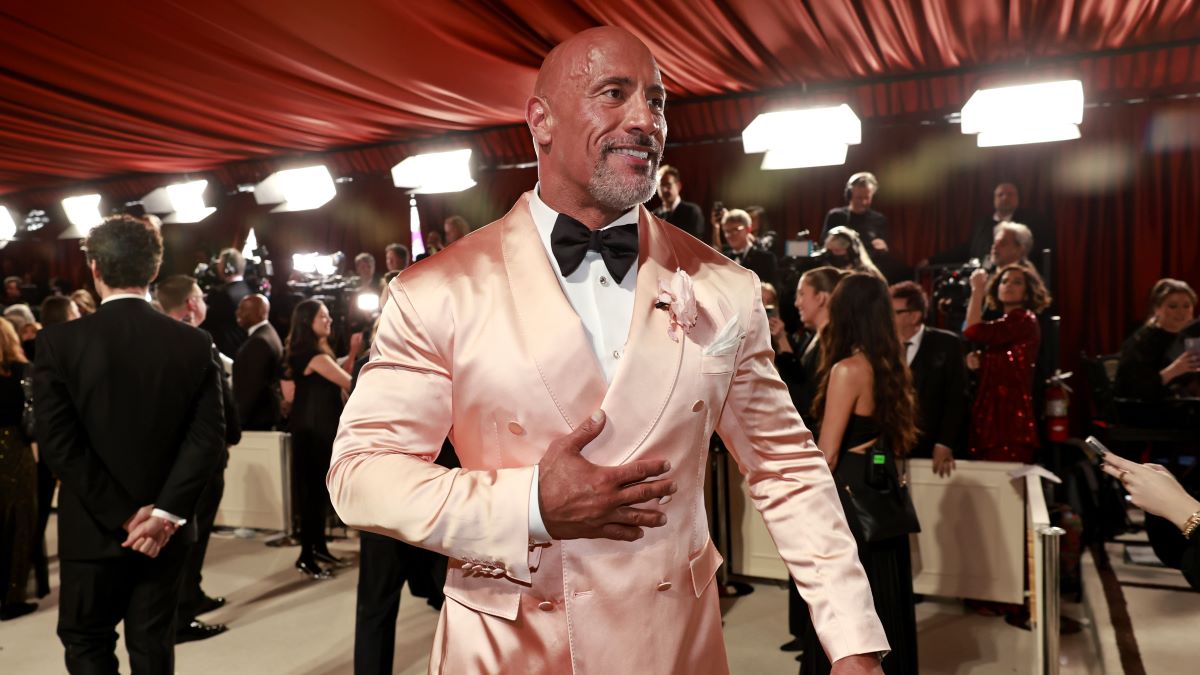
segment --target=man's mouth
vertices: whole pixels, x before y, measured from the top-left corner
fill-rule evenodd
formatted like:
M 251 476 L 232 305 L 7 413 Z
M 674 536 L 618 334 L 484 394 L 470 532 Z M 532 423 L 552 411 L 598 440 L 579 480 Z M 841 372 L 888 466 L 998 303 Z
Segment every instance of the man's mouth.
M 610 151 L 615 154 L 620 154 L 630 156 L 638 159 L 645 160 L 649 159 L 650 153 L 646 151 L 629 148 L 615 148 Z

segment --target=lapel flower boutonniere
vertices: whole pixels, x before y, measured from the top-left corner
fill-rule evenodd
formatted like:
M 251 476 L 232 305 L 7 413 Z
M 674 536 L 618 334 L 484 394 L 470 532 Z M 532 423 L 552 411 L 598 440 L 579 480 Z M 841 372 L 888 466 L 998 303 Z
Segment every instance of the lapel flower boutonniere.
M 655 302 L 655 308 L 668 311 L 670 318 L 670 326 L 668 330 L 668 335 L 674 342 L 679 342 L 681 329 L 683 334 L 688 334 L 696 324 L 698 315 L 692 280 L 688 274 L 681 269 L 668 281 L 659 279 L 659 292 Z

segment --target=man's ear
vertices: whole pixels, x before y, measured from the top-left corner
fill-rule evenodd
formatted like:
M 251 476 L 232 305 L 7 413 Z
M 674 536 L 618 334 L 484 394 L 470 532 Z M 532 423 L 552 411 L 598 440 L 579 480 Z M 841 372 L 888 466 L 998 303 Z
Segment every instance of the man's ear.
M 88 261 L 88 266 L 94 280 L 103 281 L 103 279 L 99 271 L 97 262 L 93 259 Z
M 535 96 L 526 101 L 526 120 L 536 144 L 540 146 L 547 146 L 551 144 L 552 138 L 552 129 L 553 125 L 547 101 L 543 98 Z

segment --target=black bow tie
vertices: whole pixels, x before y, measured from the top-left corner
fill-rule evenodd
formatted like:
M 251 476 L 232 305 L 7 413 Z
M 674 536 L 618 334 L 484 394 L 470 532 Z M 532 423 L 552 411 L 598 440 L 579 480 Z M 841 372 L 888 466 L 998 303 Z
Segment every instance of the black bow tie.
M 559 214 L 551 233 L 551 249 L 563 276 L 568 276 L 580 266 L 589 250 L 594 250 L 599 252 L 609 272 L 619 285 L 638 256 L 638 232 L 636 223 L 611 227 L 601 230 L 591 230 L 578 221 L 564 214 Z

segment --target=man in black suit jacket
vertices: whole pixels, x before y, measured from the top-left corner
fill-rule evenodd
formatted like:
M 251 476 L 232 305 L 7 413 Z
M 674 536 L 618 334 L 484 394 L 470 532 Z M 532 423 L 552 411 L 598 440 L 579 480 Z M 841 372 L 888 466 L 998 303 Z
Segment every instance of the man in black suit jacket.
M 280 381 L 282 370 L 283 347 L 279 335 L 269 322 L 270 304 L 265 296 L 254 294 L 246 297 L 238 304 L 237 321 L 249 336 L 239 350 L 233 364 L 233 390 L 242 427 L 247 430 L 270 431 L 279 423 L 281 414 L 281 396 Z
M 214 344 L 210 347 L 213 359 L 218 366 L 225 417 L 224 443 L 220 447 L 220 467 L 213 475 L 197 503 L 195 517 L 197 536 L 184 567 L 176 631 L 176 643 L 206 639 L 227 631 L 226 625 L 205 623 L 196 617 L 226 605 L 225 597 L 210 597 L 202 589 L 202 569 L 208 545 L 224 490 L 224 471 L 228 463 L 228 448 L 241 442 L 241 428 L 231 384 L 225 374 L 223 357 Z M 204 322 L 207 310 L 203 294 L 194 278 L 186 275 L 174 275 L 157 283 L 156 297 L 165 314 L 188 325 L 196 326 Z
M 918 407 L 918 443 L 911 453 L 913 457 L 932 458 L 935 472 L 942 477 L 949 476 L 955 467 L 953 454 L 955 446 L 961 448 L 964 441 L 967 415 L 967 380 L 962 340 L 954 333 L 924 326 L 924 318 L 928 308 L 928 300 L 920 286 L 912 282 L 903 282 L 890 287 L 898 334 L 905 345 L 907 360 L 912 374 Z
M 729 246 L 722 253 L 743 267 L 752 271 L 758 275 L 760 282 L 769 283 L 778 293 L 780 288 L 778 270 L 778 263 L 773 253 L 768 250 L 754 246 L 749 233 L 751 217 L 745 210 L 733 209 L 726 212 L 721 225 L 722 231 Z
M 711 234 L 700 207 L 694 203 L 681 200 L 682 183 L 677 169 L 668 165 L 662 165 L 658 171 L 659 184 L 658 193 L 662 202 L 661 207 L 654 211 L 654 215 L 691 234 L 706 243 L 710 242 Z
M 993 192 L 994 212 L 973 222 L 967 241 L 928 258 L 928 264 L 950 264 L 965 263 L 971 259 L 977 259 L 983 264 L 991 253 L 995 237 L 995 227 L 1004 222 L 1024 224 L 1032 233 L 1034 248 L 1026 254 L 1039 272 L 1045 273 L 1042 250 L 1050 248 L 1052 255 L 1056 249 L 1056 229 L 1039 215 L 1021 206 L 1018 188 L 1013 183 L 1005 182 L 997 185 Z
M 229 248 L 220 252 L 217 262 L 217 275 L 223 284 L 209 292 L 205 299 L 208 310 L 206 320 L 199 326 L 210 334 L 221 353 L 232 359 L 236 356 L 238 349 L 246 339 L 246 333 L 236 322 L 236 309 L 241 300 L 252 293 L 250 286 L 244 281 L 245 259 L 236 249 Z
M 207 334 L 157 313 L 146 300 L 147 285 L 156 276 L 163 252 L 159 230 L 149 221 L 121 215 L 108 220 L 90 231 L 85 246 L 90 269 L 103 302 L 97 313 L 41 331 L 35 372 L 36 436 L 48 465 L 61 480 L 58 521 L 61 588 L 58 634 L 66 649 L 66 666 L 71 673 L 117 673 L 115 626 L 122 620 L 133 672 L 173 673 L 175 617 L 182 569 L 194 527 L 190 525 L 198 498 L 219 464 L 224 428 L 219 379 Z

